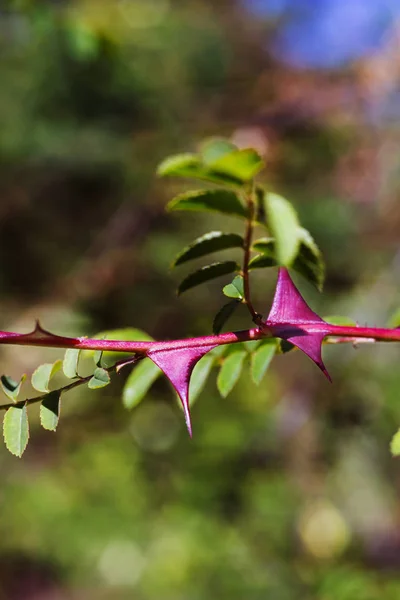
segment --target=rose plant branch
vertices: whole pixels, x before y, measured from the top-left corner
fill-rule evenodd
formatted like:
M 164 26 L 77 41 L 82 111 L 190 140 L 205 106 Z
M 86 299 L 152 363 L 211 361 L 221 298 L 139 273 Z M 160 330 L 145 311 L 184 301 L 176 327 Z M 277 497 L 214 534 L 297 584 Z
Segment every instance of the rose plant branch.
M 25 449 L 29 435 L 27 406 L 40 402 L 41 425 L 46 429 L 55 430 L 58 423 L 61 397 L 65 392 L 86 383 L 91 390 L 110 384 L 110 374 L 129 364 L 134 366 L 123 387 L 123 403 L 128 409 L 140 402 L 159 375 L 163 373 L 173 386 L 182 404 L 188 433 L 192 435 L 189 395 L 193 398 L 201 389 L 213 367 L 219 368 L 217 387 L 223 397 L 232 390 L 240 375 L 245 357 L 249 357 L 251 378 L 256 384 L 260 383 L 275 353 L 298 348 L 310 358 L 331 382 L 330 376 L 322 358 L 322 342 L 343 343 L 400 342 L 400 311 L 393 328 L 360 327 L 347 319 L 337 322 L 322 318 L 310 308 L 293 282 L 288 269 L 297 272 L 321 291 L 324 283 L 325 267 L 321 253 L 311 234 L 303 228 L 293 205 L 280 195 L 271 192 L 255 179 L 264 166 L 263 158 L 252 148 L 239 149 L 229 141 L 217 138 L 205 142 L 197 153 L 187 153 L 167 158 L 157 169 L 160 176 L 190 178 L 214 185 L 211 189 L 202 188 L 178 194 L 167 206 L 168 211 L 182 210 L 219 213 L 225 217 L 240 218 L 243 223 L 243 235 L 224 231 L 211 231 L 193 241 L 176 256 L 172 266 L 176 267 L 216 252 L 236 249 L 243 253 L 241 264 L 235 260 L 212 262 L 190 273 L 178 284 L 178 295 L 216 278 L 232 274 L 233 280 L 222 288 L 222 294 L 230 299 L 215 315 L 211 334 L 193 338 L 156 341 L 140 330 L 130 328 L 101 334 L 97 338 L 60 336 L 46 330 L 38 323 L 32 332 L 25 334 L 0 330 L 0 344 L 62 348 L 66 350 L 62 367 L 65 377 L 71 381 L 57 390 L 51 390 L 51 379 L 61 367 L 61 361 L 41 365 L 32 373 L 31 384 L 41 394 L 21 400 L 19 396 L 25 376 L 18 382 L 5 375 L 0 377 L 1 388 L 11 401 L 0 406 L 4 412 L 3 431 L 7 448 L 19 458 Z M 253 269 L 263 269 L 279 266 L 277 283 L 271 308 L 266 319 L 255 309 L 252 300 L 250 276 Z M 246 330 L 221 332 L 235 311 L 241 304 L 246 307 L 255 326 Z M 80 351 L 93 351 L 96 367 L 92 375 L 81 377 L 77 374 Z M 111 353 L 122 353 L 128 356 L 109 366 L 102 366 L 103 359 L 111 359 Z M 255 226 L 259 229 L 265 227 L 267 236 L 254 240 Z
M 0 343 L 65 348 L 70 349 L 127 352 L 136 355 L 136 359 L 148 357 L 161 369 L 171 382 L 180 397 L 184 410 L 188 432 L 192 434 L 189 404 L 189 384 L 192 371 L 197 362 L 211 350 L 221 345 L 258 340 L 265 338 L 280 338 L 290 342 L 310 357 L 330 380 L 330 377 L 322 360 L 321 349 L 323 340 L 328 337 L 338 337 L 341 342 L 367 339 L 367 340 L 400 342 L 400 329 L 342 326 L 329 324 L 319 317 L 307 304 L 294 284 L 287 269 L 280 268 L 273 304 L 268 317 L 261 326 L 247 330 L 200 337 L 158 342 L 144 342 L 92 339 L 83 337 L 72 338 L 55 335 L 45 330 L 38 324 L 33 332 L 28 334 L 20 334 L 12 332 L 0 332 Z M 40 401 L 43 397 L 26 400 L 27 404 Z M 69 390 L 82 382 L 78 381 L 65 388 Z M 113 370 L 118 370 L 118 366 L 127 361 L 121 361 L 114 366 Z M 0 406 L 0 409 L 8 409 L 10 404 Z

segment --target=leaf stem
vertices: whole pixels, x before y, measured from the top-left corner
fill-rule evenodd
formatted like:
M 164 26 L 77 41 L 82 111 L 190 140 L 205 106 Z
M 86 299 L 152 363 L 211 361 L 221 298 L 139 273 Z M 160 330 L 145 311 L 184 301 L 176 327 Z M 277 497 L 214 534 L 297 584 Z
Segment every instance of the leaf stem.
M 250 252 L 252 241 L 255 213 L 254 186 L 252 183 L 249 191 L 246 195 L 246 200 L 248 212 L 248 216 L 246 221 L 246 225 L 243 250 L 244 248 L 244 254 L 242 272 L 243 278 L 244 298 L 244 302 L 247 306 L 253 321 L 256 325 L 261 326 L 262 324 L 262 316 L 255 310 L 251 300 L 250 283 L 249 272 Z
M 57 392 L 62 394 L 71 390 L 79 386 L 89 382 L 93 375 L 91 374 L 80 378 L 61 388 L 40 395 L 35 397 L 5 404 L 0 404 L 0 410 L 7 410 L 12 407 L 22 407 L 40 402 L 46 398 L 51 393 Z M 104 368 L 109 374 L 115 371 L 117 372 L 124 366 L 128 364 L 134 364 L 145 357 L 141 356 L 135 356 L 129 361 L 125 358 L 117 362 L 110 367 Z

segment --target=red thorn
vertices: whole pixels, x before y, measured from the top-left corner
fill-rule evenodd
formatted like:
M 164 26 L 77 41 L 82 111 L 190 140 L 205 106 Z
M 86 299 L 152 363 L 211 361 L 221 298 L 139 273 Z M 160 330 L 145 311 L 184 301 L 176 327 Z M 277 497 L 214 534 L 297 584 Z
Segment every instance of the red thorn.
M 186 424 L 190 437 L 192 437 L 192 431 L 189 401 L 189 388 L 190 378 L 194 367 L 201 358 L 208 352 L 216 346 L 210 345 L 195 348 L 181 347 L 183 348 L 149 351 L 148 356 L 165 374 L 177 392 L 181 401 L 183 407 Z

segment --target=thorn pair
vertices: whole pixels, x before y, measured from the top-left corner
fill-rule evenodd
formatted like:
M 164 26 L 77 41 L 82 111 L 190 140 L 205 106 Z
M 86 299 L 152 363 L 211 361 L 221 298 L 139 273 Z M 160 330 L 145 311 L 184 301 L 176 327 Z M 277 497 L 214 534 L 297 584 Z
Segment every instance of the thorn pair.
M 286 268 L 280 268 L 277 285 L 271 310 L 265 323 L 274 336 L 290 342 L 301 350 L 312 359 L 330 382 L 331 379 L 322 360 L 321 349 L 323 340 L 329 332 L 329 327 L 307 304 L 294 284 Z M 167 350 L 149 351 L 148 356 L 164 373 L 170 381 L 180 397 L 184 411 L 186 424 L 190 437 L 192 432 L 189 403 L 189 385 L 192 372 L 198 361 L 217 345 L 213 344 L 196 348 L 183 348 Z

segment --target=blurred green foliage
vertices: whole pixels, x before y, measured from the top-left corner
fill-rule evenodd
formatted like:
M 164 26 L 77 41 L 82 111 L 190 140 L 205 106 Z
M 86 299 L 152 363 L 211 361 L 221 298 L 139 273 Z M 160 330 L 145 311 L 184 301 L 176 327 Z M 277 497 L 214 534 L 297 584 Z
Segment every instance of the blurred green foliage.
M 210 333 L 212 318 L 224 300 L 219 282 L 177 299 L 174 291 L 179 277 L 167 270 L 177 252 L 207 229 L 241 228 L 231 216 L 165 215 L 165 203 L 180 190 L 174 181 L 157 180 L 154 173 L 159 160 L 173 152 L 194 149 L 206 135 L 231 135 L 235 144 L 256 146 L 265 156 L 270 187 L 292 200 L 325 256 L 328 282 L 323 296 L 299 279 L 299 287 L 320 314 L 345 314 L 361 323 L 384 324 L 398 307 L 399 272 L 398 241 L 400 232 L 398 126 L 369 116 L 385 102 L 385 90 L 396 75 L 389 54 L 378 54 L 343 71 L 302 72 L 277 61 L 268 43 L 280 22 L 251 20 L 242 2 L 143 0 L 117 2 L 80 0 L 59 2 L 7 2 L 0 8 L 0 325 L 5 330 L 29 331 L 35 318 L 59 333 L 84 335 L 127 326 L 140 327 L 158 340 Z M 219 598 L 293 600 L 395 600 L 400 596 L 398 462 L 389 455 L 388 443 L 400 423 L 398 347 L 372 344 L 358 349 L 332 345 L 323 349 L 335 383 L 331 387 L 298 351 L 276 358 L 260 388 L 243 376 L 228 399 L 220 399 L 212 377 L 193 408 L 194 440 L 189 440 L 169 386 L 160 378 L 145 401 L 128 414 L 121 405 L 121 383 L 88 394 L 78 389 L 65 400 L 57 436 L 38 428 L 22 462 L 1 452 L 0 598 L 186 599 Z M 17 379 L 21 372 L 32 373 L 39 362 L 56 360 L 57 351 L 1 348 L 2 371 Z M 270 305 L 275 275 L 255 272 L 252 277 L 257 307 L 265 313 Z M 246 313 L 238 308 L 232 327 L 248 327 Z

